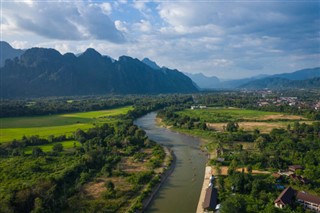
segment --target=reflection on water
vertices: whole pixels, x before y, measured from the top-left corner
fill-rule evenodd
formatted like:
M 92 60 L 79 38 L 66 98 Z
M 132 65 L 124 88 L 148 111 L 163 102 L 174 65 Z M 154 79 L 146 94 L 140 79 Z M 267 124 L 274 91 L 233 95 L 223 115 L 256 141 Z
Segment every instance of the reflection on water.
M 171 147 L 177 157 L 176 166 L 171 176 L 167 180 L 158 193 L 147 210 L 148 213 L 192 213 L 196 212 L 198 201 L 203 180 L 206 160 L 204 154 L 200 151 L 199 146 L 200 141 L 196 138 L 171 131 L 162 127 L 156 126 L 155 119 L 156 113 L 154 112 L 134 121 L 136 125 L 145 130 L 149 138 L 159 143 Z

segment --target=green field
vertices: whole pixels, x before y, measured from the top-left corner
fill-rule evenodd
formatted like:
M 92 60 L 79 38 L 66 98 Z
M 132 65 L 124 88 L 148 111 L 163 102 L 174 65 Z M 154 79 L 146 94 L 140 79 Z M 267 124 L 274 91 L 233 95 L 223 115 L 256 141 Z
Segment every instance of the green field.
M 11 141 L 14 139 L 21 139 L 22 136 L 38 135 L 42 137 L 48 137 L 49 135 L 53 135 L 57 136 L 65 134 L 70 135 L 78 128 L 85 130 L 93 127 L 94 124 L 105 123 L 113 123 L 119 121 L 113 117 L 122 114 L 126 114 L 128 111 L 133 109 L 132 106 L 128 106 L 115 109 L 107 110 L 63 114 L 43 116 L 25 117 L 4 118 L 0 118 L 0 142 L 6 142 Z
M 241 109 L 237 108 L 209 108 L 205 109 L 194 109 L 196 110 L 187 109 L 177 113 L 177 114 L 190 116 L 192 118 L 200 118 L 200 120 L 211 123 L 215 123 L 232 121 L 251 120 L 249 121 L 261 120 L 265 121 L 270 120 L 304 120 L 305 118 L 298 116 L 289 115 L 281 113 L 275 112 L 270 112 L 254 110 Z
M 81 143 L 77 141 L 65 141 L 61 142 L 56 142 L 48 144 L 36 146 L 29 146 L 24 149 L 26 155 L 27 154 L 31 154 L 33 148 L 37 147 L 41 148 L 43 152 L 48 152 L 52 151 L 52 147 L 56 144 L 62 144 L 64 149 L 65 150 L 69 149 L 74 148 L 74 144 L 76 147 L 80 147 L 81 145 Z

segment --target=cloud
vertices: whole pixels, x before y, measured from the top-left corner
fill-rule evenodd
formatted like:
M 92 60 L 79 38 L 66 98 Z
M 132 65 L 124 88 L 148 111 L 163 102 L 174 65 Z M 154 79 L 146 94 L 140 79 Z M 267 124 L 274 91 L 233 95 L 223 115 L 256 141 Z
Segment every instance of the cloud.
M 110 15 L 112 11 L 112 7 L 110 3 L 106 2 L 104 3 L 103 3 L 99 5 L 102 10 L 104 14 L 109 15 Z
M 96 4 L 98 3 L 87 3 L 78 1 L 70 2 L 40 2 L 30 1 L 28 2 L 7 2 L 3 3 L 3 16 L 12 30 L 21 32 L 24 31 L 31 32 L 37 35 L 52 39 L 67 40 L 83 40 L 94 39 L 105 40 L 118 43 L 124 42 L 125 38 L 121 32 L 117 30 L 113 22 L 112 22 L 107 14 L 111 14 L 111 5 L 108 3 Z

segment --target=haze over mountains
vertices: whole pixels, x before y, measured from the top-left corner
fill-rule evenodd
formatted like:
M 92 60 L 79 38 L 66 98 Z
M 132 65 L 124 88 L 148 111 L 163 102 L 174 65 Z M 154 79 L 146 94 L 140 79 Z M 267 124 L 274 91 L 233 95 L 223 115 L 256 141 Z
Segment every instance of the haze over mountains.
M 221 80 L 215 76 L 209 77 L 206 76 L 201 73 L 196 74 L 184 73 L 189 77 L 202 89 L 262 89 L 266 88 L 273 89 L 298 88 L 303 87 L 320 88 L 320 85 L 314 84 L 320 76 L 320 67 L 316 67 L 318 68 L 305 69 L 297 71 L 290 73 L 284 73 L 272 75 L 262 75 L 254 76 L 250 78 L 246 78 L 233 80 Z
M 95 50 L 90 48 L 78 56 L 78 57 L 71 53 L 67 53 L 63 55 L 54 49 L 38 48 L 32 48 L 27 50 L 19 57 L 7 60 L 5 64 L 0 70 L 2 83 L 0 87 L 2 98 L 23 97 L 58 96 L 79 95 L 111 94 L 148 94 L 171 93 L 184 93 L 197 92 L 198 90 L 192 81 L 186 76 L 179 71 L 166 68 L 157 69 L 153 69 L 144 63 L 136 59 L 126 56 L 121 56 L 118 61 L 113 61 L 107 56 L 103 56 Z

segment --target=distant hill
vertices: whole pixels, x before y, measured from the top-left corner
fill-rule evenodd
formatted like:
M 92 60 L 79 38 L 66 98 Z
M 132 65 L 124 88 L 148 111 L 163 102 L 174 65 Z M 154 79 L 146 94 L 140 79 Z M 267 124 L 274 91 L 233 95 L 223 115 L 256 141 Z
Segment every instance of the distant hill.
M 301 70 L 290 73 L 286 73 L 273 75 L 262 79 L 251 81 L 239 86 L 239 88 L 254 89 L 261 89 L 265 88 L 274 89 L 297 88 L 320 88 L 320 84 L 317 85 L 317 82 L 319 82 L 320 74 L 320 68 L 318 67 L 319 68 L 305 69 Z
M 199 87 L 203 89 L 218 88 L 220 84 L 220 80 L 216 77 L 214 76 L 210 77 L 206 76 L 201 73 L 194 74 L 188 73 L 183 73 L 186 75 L 194 81 Z
M 318 68 L 312 68 L 300 70 L 290 73 L 286 73 L 278 74 L 270 76 L 268 77 L 271 78 L 282 78 L 292 80 L 302 80 L 309 79 L 313 78 L 320 77 L 320 67 L 316 67 Z
M 63 55 L 54 49 L 38 48 L 32 48 L 27 50 L 16 60 L 7 60 L 4 66 L 0 70 L 2 81 L 0 88 L 2 98 L 25 97 L 58 96 L 79 95 L 112 94 L 148 94 L 171 93 L 189 93 L 198 91 L 191 80 L 181 72 L 167 68 L 153 69 L 137 59 L 126 56 L 119 57 L 119 60 L 112 62 L 109 56 L 103 56 L 92 48 L 88 49 L 77 57 L 71 53 L 67 53 Z
M 264 88 L 273 89 L 280 89 L 299 88 L 309 89 L 316 88 L 320 88 L 320 77 L 316 77 L 316 78 L 301 80 L 292 80 L 281 78 L 277 78 L 263 79 L 252 82 L 246 84 L 241 86 L 240 88 L 253 89 L 266 89 Z
M 4 41 L 0 41 L 1 52 L 0 53 L 1 55 L 0 60 L 0 67 L 2 67 L 7 59 L 13 59 L 22 55 L 24 51 L 19 49 L 14 49 L 11 45 Z

